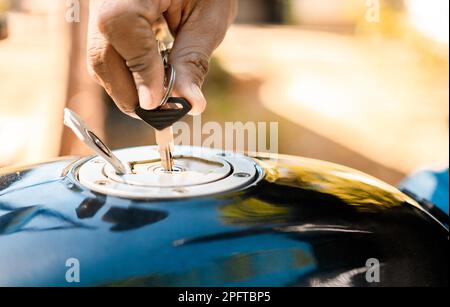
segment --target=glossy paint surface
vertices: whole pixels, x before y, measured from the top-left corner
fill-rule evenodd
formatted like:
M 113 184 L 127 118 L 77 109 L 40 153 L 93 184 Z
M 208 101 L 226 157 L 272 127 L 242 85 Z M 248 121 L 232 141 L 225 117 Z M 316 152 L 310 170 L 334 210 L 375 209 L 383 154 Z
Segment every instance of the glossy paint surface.
M 27 168 L 4 171 L 0 174 L 0 286 L 82 286 L 103 285 L 150 286 L 325 286 L 448 285 L 448 230 L 425 212 L 413 200 L 392 187 L 360 172 L 325 162 L 286 156 L 271 159 L 259 156 L 254 158 L 265 171 L 264 179 L 242 191 L 191 199 L 163 201 L 136 201 L 95 194 L 77 185 L 68 177 L 61 175 L 73 160 L 58 161 Z M 381 263 L 379 283 L 367 283 L 366 278 L 366 260 L 376 258 Z M 67 283 L 66 278 L 66 260 L 76 258 L 80 265 L 80 283 Z

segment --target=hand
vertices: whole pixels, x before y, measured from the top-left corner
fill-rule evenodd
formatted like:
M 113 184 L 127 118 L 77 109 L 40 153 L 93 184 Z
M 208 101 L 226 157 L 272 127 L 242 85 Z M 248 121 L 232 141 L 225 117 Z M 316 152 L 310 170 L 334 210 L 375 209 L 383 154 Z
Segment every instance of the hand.
M 164 69 L 154 32 L 152 28 L 163 15 L 175 40 L 168 62 L 176 68 L 177 77 L 172 95 L 185 98 L 194 106 L 189 114 L 196 115 L 202 113 L 206 105 L 206 101 L 201 91 L 201 87 L 208 69 L 209 58 L 214 50 L 224 38 L 226 32 L 234 17 L 236 9 L 235 0 L 91 0 L 88 41 L 88 65 L 90 73 L 105 89 L 122 111 L 132 116 L 138 103 L 143 109 L 153 109 L 159 106 L 164 94 Z

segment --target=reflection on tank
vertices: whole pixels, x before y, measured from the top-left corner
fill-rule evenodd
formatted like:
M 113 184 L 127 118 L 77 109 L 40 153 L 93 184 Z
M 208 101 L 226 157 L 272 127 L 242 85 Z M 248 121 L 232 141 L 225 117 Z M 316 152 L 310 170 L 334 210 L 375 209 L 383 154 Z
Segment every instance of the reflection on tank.
M 109 229 L 112 231 L 124 231 L 136 229 L 159 222 L 167 217 L 168 213 L 158 210 L 142 209 L 134 207 L 126 208 L 122 208 L 111 206 L 101 218 L 105 222 L 109 223 L 114 225 Z M 95 193 L 95 197 L 86 197 L 76 209 L 76 214 L 79 219 L 90 219 L 94 217 L 106 203 L 106 197 L 102 195 Z
M 33 232 L 81 228 L 89 229 L 91 227 L 78 222 L 64 215 L 57 211 L 46 208 L 40 205 L 36 205 L 34 206 L 23 207 L 10 210 L 10 212 L 0 216 L 0 235 L 7 235 L 24 231 Z M 0 203 L 0 210 L 8 209 Z
M 32 232 L 58 230 L 78 228 L 89 229 L 95 229 L 93 227 L 77 221 L 55 210 L 47 208 L 43 205 L 38 205 L 16 208 L 0 202 L 0 211 L 8 212 L 0 214 L 0 235 L 8 235 L 24 231 Z M 124 208 L 112 207 L 102 216 L 102 220 L 113 225 L 110 229 L 112 231 L 124 231 L 136 229 L 148 225 L 153 224 L 166 218 L 168 213 L 158 210 L 153 210 L 134 208 Z M 75 210 L 79 220 L 93 218 L 100 209 L 102 208 L 106 201 L 104 196 L 100 195 L 96 197 L 89 197 L 83 200 L 81 204 Z
M 395 188 L 377 179 L 355 170 L 343 166 L 305 158 L 297 158 L 294 160 L 289 159 L 267 160 L 261 161 L 266 169 L 267 173 L 266 180 L 273 183 L 332 195 L 353 206 L 360 210 L 366 210 L 370 211 L 376 206 L 376 210 L 385 207 L 387 208 L 399 206 L 405 201 L 410 203 L 416 205 L 414 201 Z
M 169 215 L 164 211 L 144 209 L 135 208 L 124 208 L 112 207 L 103 215 L 102 220 L 109 223 L 114 225 L 109 229 L 112 231 L 124 231 L 137 229 L 146 226 L 153 224 L 165 219 Z
M 214 282 L 219 280 L 222 281 L 220 285 L 228 284 L 234 286 L 251 281 L 273 282 L 279 279 L 288 279 L 292 276 L 301 276 L 314 270 L 316 266 L 315 260 L 308 248 L 302 249 L 300 245 L 297 249 L 293 247 L 258 251 L 259 252 L 242 253 L 225 257 L 218 257 L 208 266 L 193 267 L 181 272 L 165 274 L 151 274 L 147 276 L 127 279 L 103 285 L 106 286 L 198 286 L 205 285 L 214 286 Z
M 79 219 L 88 219 L 94 217 L 99 210 L 103 207 L 106 201 L 106 197 L 102 195 L 96 194 L 95 197 L 88 197 L 84 199 L 81 203 L 75 210 L 76 214 Z
M 427 236 L 438 238 L 437 233 L 418 221 L 415 214 L 414 201 L 394 188 L 366 175 L 347 168 L 331 164 L 319 163 L 306 159 L 296 159 L 294 164 L 287 160 L 281 159 L 277 161 L 267 160 L 263 162 L 266 173 L 266 179 L 244 193 L 236 194 L 233 200 L 219 207 L 221 221 L 225 224 L 251 228 L 234 235 L 251 237 L 258 233 L 271 234 L 290 239 L 311 246 L 318 268 L 290 283 L 293 286 L 349 286 L 363 284 L 368 285 L 365 281 L 365 261 L 370 258 L 377 258 L 380 262 L 385 285 L 406 285 L 418 274 L 422 274 L 421 269 L 414 266 L 415 256 L 405 256 L 404 250 L 415 249 L 426 241 Z M 440 254 L 442 245 L 429 242 L 426 248 L 420 248 L 424 266 L 432 267 L 432 255 Z M 434 276 L 421 281 L 425 284 L 445 282 L 446 275 L 434 270 Z M 197 241 L 212 241 L 220 239 L 216 236 L 207 238 L 196 238 Z M 228 239 L 234 237 L 229 234 Z

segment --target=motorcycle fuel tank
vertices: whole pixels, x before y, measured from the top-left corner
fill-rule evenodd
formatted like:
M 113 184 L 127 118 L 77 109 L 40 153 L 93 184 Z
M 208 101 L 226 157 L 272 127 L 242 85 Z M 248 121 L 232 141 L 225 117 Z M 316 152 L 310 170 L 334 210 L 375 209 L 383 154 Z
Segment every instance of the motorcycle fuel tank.
M 434 218 L 414 200 L 388 184 L 353 169 L 321 161 L 291 156 L 258 154 L 246 156 L 230 152 L 182 146 L 175 148 L 175 167 L 171 174 L 160 169 L 156 147 L 140 147 L 123 149 L 114 152 L 127 167 L 126 175 L 119 175 L 98 156 L 79 159 L 67 158 L 34 166 L 0 170 L 0 285 L 7 286 L 230 286 L 429 286 L 448 285 L 448 225 Z M 80 277 L 76 285 L 67 279 L 68 264 L 74 261 L 79 265 Z

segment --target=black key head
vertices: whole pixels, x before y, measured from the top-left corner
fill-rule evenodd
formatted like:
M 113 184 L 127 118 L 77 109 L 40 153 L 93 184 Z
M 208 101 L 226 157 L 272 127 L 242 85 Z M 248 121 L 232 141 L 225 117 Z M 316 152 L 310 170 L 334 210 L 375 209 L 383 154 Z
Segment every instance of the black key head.
M 191 104 L 187 100 L 183 98 L 177 97 L 170 97 L 166 103 L 156 109 L 151 110 L 147 110 L 143 109 L 139 106 L 136 108 L 135 112 L 141 119 L 154 128 L 158 130 L 162 130 L 166 128 L 171 126 L 185 116 L 192 108 Z

